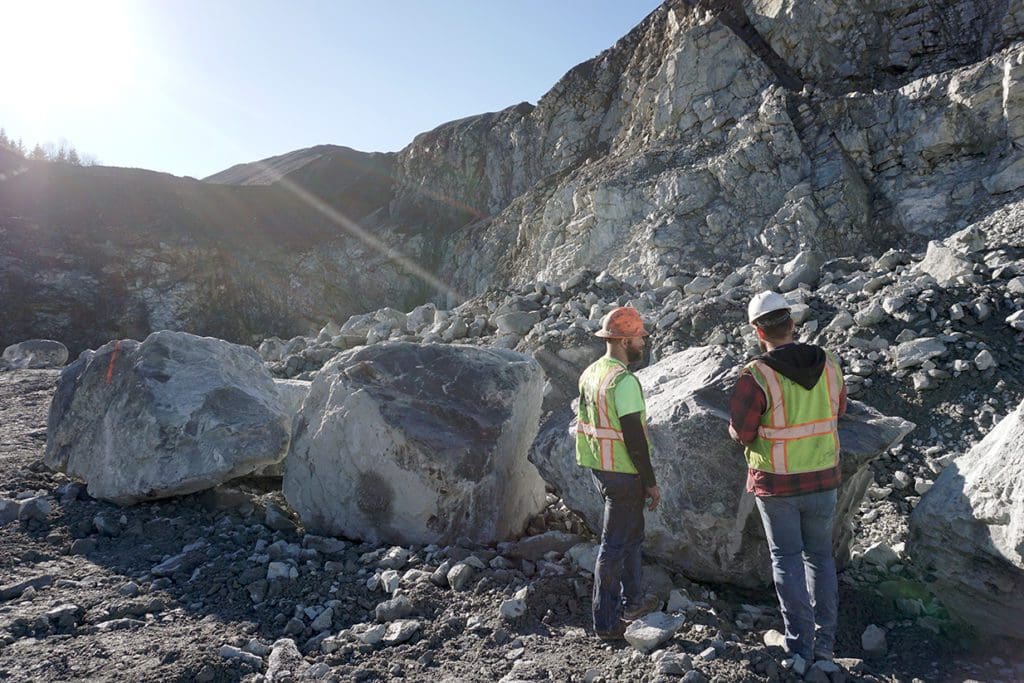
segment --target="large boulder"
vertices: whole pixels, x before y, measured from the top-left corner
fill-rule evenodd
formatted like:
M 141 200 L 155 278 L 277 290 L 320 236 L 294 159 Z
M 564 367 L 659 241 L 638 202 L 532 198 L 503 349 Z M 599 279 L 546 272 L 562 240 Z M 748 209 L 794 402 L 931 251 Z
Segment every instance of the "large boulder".
M 464 537 L 484 544 L 504 540 L 520 533 L 529 518 L 544 507 L 544 482 L 526 455 L 537 431 L 544 375 L 536 362 L 514 351 L 453 345 L 421 345 L 409 343 L 385 343 L 348 351 L 335 358 L 318 373 L 296 421 L 294 441 L 286 462 L 283 492 L 310 532 L 388 543 L 448 543 Z
M 752 587 L 765 584 L 770 580 L 770 562 L 761 522 L 752 495 L 745 493 L 746 469 L 741 447 L 727 437 L 728 403 L 738 375 L 738 363 L 718 347 L 696 347 L 670 356 L 637 373 L 647 398 L 649 431 L 654 446 L 652 458 L 663 499 L 657 511 L 647 514 L 645 553 L 695 579 Z M 903 419 L 886 417 L 861 404 L 851 402 L 847 415 L 840 423 L 843 474 L 835 530 L 835 549 L 841 564 L 848 559 L 853 516 L 870 480 L 869 462 L 897 442 L 914 427 Z M 593 530 L 600 529 L 604 506 L 588 472 L 575 464 L 573 411 L 567 409 L 553 417 L 539 434 L 530 457 L 546 479 L 560 491 L 567 506 L 579 513 Z
M 914 562 L 934 574 L 936 594 L 949 609 L 985 633 L 1024 639 L 1024 477 L 1024 402 L 1015 411 L 1000 421 L 984 439 L 945 469 L 911 514 L 908 550 Z
M 45 463 L 87 482 L 90 495 L 122 504 L 196 492 L 284 458 L 290 441 L 292 412 L 283 404 L 275 384 L 255 350 L 217 339 L 200 337 L 181 332 L 162 331 L 151 334 L 142 344 L 133 340 L 113 341 L 94 351 L 87 351 L 62 372 L 49 414 Z
M 69 353 L 67 347 L 59 341 L 44 339 L 32 339 L 7 346 L 3 352 L 2 358 L 10 367 L 35 369 L 42 368 L 55 368 L 64 366 L 68 359 Z

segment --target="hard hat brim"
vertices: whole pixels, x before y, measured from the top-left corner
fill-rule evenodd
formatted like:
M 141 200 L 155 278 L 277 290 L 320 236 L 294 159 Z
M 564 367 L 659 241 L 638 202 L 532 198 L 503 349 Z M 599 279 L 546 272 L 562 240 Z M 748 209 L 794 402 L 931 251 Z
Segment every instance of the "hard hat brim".
M 622 335 L 617 335 L 605 330 L 599 330 L 593 334 L 594 336 L 605 339 L 622 339 L 638 337 L 647 337 L 650 333 L 643 329 L 640 334 L 624 336 Z

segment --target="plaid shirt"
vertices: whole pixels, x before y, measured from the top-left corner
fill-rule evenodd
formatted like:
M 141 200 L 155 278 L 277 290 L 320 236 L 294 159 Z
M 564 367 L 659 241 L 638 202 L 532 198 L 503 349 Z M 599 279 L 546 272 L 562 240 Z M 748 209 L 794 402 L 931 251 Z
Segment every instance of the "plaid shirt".
M 841 467 L 838 462 L 835 467 L 819 471 L 790 474 L 779 474 L 748 468 L 746 491 L 758 496 L 790 496 L 834 489 L 840 485 Z M 767 409 L 767 398 L 758 384 L 749 373 L 745 372 L 739 378 L 730 402 L 730 423 L 737 434 L 739 442 L 745 445 L 755 440 L 762 415 Z M 845 384 L 840 395 L 839 415 L 845 414 L 847 397 Z

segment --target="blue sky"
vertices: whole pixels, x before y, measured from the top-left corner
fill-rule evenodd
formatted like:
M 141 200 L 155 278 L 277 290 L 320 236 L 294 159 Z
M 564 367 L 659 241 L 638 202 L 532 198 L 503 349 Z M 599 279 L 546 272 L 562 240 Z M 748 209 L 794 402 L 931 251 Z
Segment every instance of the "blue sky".
M 327 142 L 367 151 L 393 151 L 402 148 L 417 134 L 447 121 L 537 99 L 572 67 L 608 48 L 661 3 L 657 0 L 291 0 L 94 0 L 0 0 L 8 25 L 26 26 L 0 40 L 0 69 L 11 78 L 0 94 L 0 127 L 27 143 L 68 140 L 82 153 L 95 155 L 101 163 L 203 177 L 232 165 Z

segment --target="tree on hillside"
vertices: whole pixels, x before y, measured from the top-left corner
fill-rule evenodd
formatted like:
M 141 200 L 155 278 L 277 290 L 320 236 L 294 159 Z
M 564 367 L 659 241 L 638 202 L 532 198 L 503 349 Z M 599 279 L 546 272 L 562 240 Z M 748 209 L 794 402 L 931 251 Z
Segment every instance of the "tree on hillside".
M 48 159 L 47 152 L 41 144 L 36 143 L 31 151 L 28 156 L 29 159 L 39 161 L 44 161 Z

